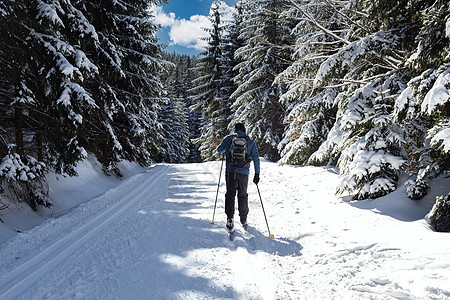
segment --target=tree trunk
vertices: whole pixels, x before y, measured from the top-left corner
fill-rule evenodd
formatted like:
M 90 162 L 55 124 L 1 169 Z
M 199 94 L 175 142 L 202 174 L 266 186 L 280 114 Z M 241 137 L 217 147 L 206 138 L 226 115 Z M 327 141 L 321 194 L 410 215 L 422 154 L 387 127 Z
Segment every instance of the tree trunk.
M 16 151 L 19 155 L 23 155 L 24 153 L 23 131 L 23 122 L 22 117 L 23 111 L 22 107 L 20 103 L 19 103 L 15 105 L 15 115 L 14 119 L 15 127 L 15 135 Z
M 38 161 L 43 161 L 43 136 L 42 131 L 38 131 L 37 134 L 36 139 L 37 147 L 37 151 Z

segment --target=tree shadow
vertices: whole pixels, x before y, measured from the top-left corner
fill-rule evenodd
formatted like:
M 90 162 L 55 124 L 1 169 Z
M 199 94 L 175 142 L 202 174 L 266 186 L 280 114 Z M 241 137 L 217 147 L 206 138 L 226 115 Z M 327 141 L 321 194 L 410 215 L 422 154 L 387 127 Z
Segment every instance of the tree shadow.
M 211 209 L 212 213 L 216 191 L 210 181 L 204 182 L 192 177 L 185 178 L 169 171 L 170 180 L 167 181 L 167 198 L 163 202 L 163 207 L 150 212 L 149 222 L 153 223 L 160 228 L 151 233 L 152 245 L 159 244 L 159 246 L 153 246 L 151 262 L 147 263 L 159 269 L 158 274 L 159 281 L 174 283 L 157 289 L 160 297 L 167 298 L 178 298 L 173 295 L 183 295 L 187 297 L 208 298 L 213 299 L 222 298 L 235 298 L 236 291 L 233 285 L 234 273 L 230 271 L 229 265 L 233 258 L 234 252 L 240 247 L 245 248 L 249 254 L 264 252 L 270 255 L 281 256 L 301 256 L 302 247 L 299 243 L 285 238 L 276 238 L 272 239 L 254 227 L 250 227 L 247 235 L 237 229 L 235 241 L 230 241 L 224 223 L 220 222 L 211 225 L 209 219 L 205 219 L 205 210 Z M 228 280 L 222 279 L 223 276 L 230 276 Z M 181 283 L 175 285 L 175 280 Z
M 340 198 L 344 201 L 349 203 L 353 207 L 366 210 L 370 210 L 375 213 L 391 217 L 400 221 L 413 222 L 424 218 L 428 214 L 435 202 L 435 195 L 431 192 L 421 200 L 411 200 L 405 196 L 405 190 L 404 186 L 400 186 L 397 190 L 385 196 L 379 198 L 353 201 L 349 198 Z

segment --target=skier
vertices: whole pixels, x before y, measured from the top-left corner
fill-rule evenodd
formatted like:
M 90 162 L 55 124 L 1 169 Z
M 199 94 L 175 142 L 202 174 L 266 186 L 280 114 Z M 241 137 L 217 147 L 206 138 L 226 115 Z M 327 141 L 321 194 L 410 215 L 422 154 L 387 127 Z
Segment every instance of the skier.
M 251 159 L 254 163 L 255 174 L 253 180 L 254 184 L 258 184 L 260 177 L 260 163 L 258 150 L 255 142 L 247 136 L 244 124 L 240 123 L 235 123 L 235 134 L 225 137 L 216 150 L 220 153 L 225 153 L 226 157 L 226 185 L 227 191 L 225 197 L 225 212 L 227 216 L 227 222 L 226 227 L 232 232 L 234 225 L 235 197 L 237 192 L 239 214 L 241 223 L 244 229 L 247 230 L 247 216 L 249 211 L 248 204 L 248 197 L 247 190 Z

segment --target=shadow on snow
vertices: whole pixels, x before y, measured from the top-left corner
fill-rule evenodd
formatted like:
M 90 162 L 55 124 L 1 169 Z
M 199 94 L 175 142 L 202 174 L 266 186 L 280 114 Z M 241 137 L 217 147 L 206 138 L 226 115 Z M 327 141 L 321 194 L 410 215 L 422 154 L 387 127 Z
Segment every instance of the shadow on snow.
M 163 286 L 155 287 L 155 296 L 167 298 L 200 297 L 213 298 L 234 298 L 236 292 L 232 286 L 224 286 L 224 281 L 231 284 L 234 282 L 233 278 L 226 280 L 222 276 L 231 263 L 232 253 L 239 247 L 244 247 L 251 255 L 260 252 L 264 252 L 270 255 L 285 256 L 297 256 L 301 255 L 302 246 L 296 242 L 282 238 L 269 239 L 266 234 L 261 232 L 254 227 L 250 227 L 248 235 L 236 230 L 236 240 L 230 243 L 224 223 L 218 222 L 212 226 L 209 219 L 205 219 L 205 210 L 210 210 L 212 216 L 217 184 L 211 183 L 211 180 L 198 180 L 198 176 L 203 176 L 200 172 L 195 176 L 185 179 L 177 177 L 177 173 L 169 170 L 168 175 L 170 180 L 166 181 L 167 187 L 167 196 L 161 209 L 154 210 L 149 215 L 149 227 L 158 226 L 145 235 L 151 239 L 145 242 L 151 255 L 145 259 L 147 264 L 159 270 L 156 280 L 163 283 Z M 216 215 L 222 212 L 216 211 Z M 233 277 L 233 273 L 227 275 Z

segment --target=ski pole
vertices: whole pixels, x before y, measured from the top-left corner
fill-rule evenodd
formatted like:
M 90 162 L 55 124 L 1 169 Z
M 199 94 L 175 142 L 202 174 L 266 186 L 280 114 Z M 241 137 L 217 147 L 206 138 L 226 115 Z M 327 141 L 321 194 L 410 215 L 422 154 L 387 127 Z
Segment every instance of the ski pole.
M 274 235 L 270 233 L 269 225 L 267 219 L 263 204 L 261 195 L 259 189 L 258 184 L 256 184 L 258 192 L 260 198 L 261 204 L 265 219 L 269 234 L 269 238 L 273 239 L 274 237 Z
M 217 203 L 219 189 L 221 176 L 222 172 L 223 165 L 224 159 L 224 155 L 222 155 L 222 159 L 220 171 L 219 175 L 219 179 L 217 189 L 215 202 L 214 206 L 213 217 L 211 222 L 209 223 L 213 225 L 214 223 L 215 212 Z

